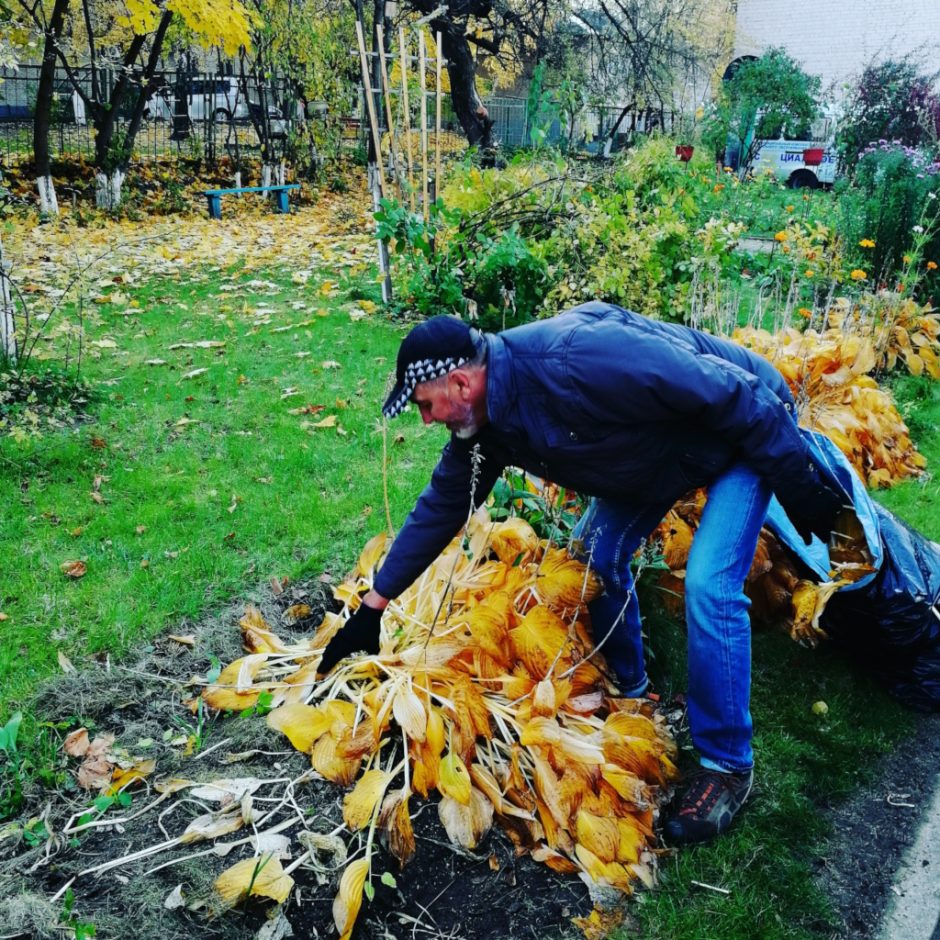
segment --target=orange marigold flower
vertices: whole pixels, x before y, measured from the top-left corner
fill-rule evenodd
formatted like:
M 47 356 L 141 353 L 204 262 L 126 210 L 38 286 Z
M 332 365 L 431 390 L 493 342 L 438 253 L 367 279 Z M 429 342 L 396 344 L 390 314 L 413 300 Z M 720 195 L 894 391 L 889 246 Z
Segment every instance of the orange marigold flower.
M 812 310 L 808 308 L 804 307 L 800 307 L 797 311 L 798 315 L 805 318 L 810 318 L 812 315 Z
M 859 281 L 867 279 L 867 274 L 864 270 L 858 269 L 853 269 L 850 273 L 850 278 L 854 280 Z
M 785 210 L 789 213 L 793 212 L 795 207 L 791 204 L 789 204 L 785 206 Z
M 936 262 L 932 261 L 928 261 L 926 265 L 927 270 L 931 271 L 936 270 L 938 266 Z
M 815 273 L 813 269 L 807 269 L 804 273 L 804 277 L 810 278 L 814 277 Z
M 874 248 L 876 244 L 874 240 L 866 238 L 859 241 L 859 245 L 864 248 L 869 249 Z
M 910 264 L 912 260 L 913 260 L 911 255 L 907 254 L 906 254 L 904 255 L 903 256 L 903 260 L 904 264 Z
M 779 242 L 783 242 L 787 241 L 789 236 L 787 232 L 783 230 L 777 232 L 774 236 L 775 241 Z

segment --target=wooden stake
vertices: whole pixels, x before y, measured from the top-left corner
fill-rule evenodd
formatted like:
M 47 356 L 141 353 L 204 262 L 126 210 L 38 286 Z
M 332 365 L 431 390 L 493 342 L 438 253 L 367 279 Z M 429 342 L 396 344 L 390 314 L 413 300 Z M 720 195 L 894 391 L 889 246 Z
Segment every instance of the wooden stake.
M 394 118 L 391 99 L 389 78 L 384 47 L 384 38 L 382 26 L 377 24 L 376 28 L 380 62 L 380 69 L 382 84 L 382 93 L 386 107 L 386 114 L 389 132 L 390 154 L 390 171 L 393 177 L 398 182 L 399 197 L 403 201 L 404 196 L 401 177 L 401 172 Z
M 442 38 L 440 30 L 436 34 L 437 53 L 436 68 L 436 119 L 435 142 L 435 198 L 440 197 L 441 187 L 441 143 L 442 121 Z
M 406 40 L 404 28 L 399 28 L 399 35 L 402 92 L 407 156 L 407 166 L 411 213 L 415 213 L 415 191 L 413 175 L 413 156 L 411 134 L 411 119 L 408 86 L 408 58 Z
M 428 147 L 427 124 L 426 66 L 426 48 L 423 28 L 419 33 L 419 53 L 420 87 L 421 100 L 420 105 L 421 135 L 422 171 L 423 216 L 426 223 L 429 215 L 428 198 Z
M 372 195 L 373 211 L 377 212 L 380 208 L 379 202 L 384 195 L 384 174 L 379 131 L 369 73 L 362 23 L 357 18 L 356 25 L 357 38 L 360 55 L 363 87 L 366 100 L 372 137 L 375 149 L 376 163 L 370 166 L 370 188 Z M 383 276 L 382 287 L 383 302 L 387 304 L 392 300 L 392 285 L 390 273 L 390 264 L 387 244 L 379 238 L 378 242 L 380 271 Z
M 360 54 L 363 88 L 366 100 L 367 108 L 376 157 L 381 195 L 384 196 L 384 172 L 381 148 L 381 140 L 379 132 L 374 99 L 370 79 L 363 30 L 361 21 L 357 20 L 356 25 L 357 38 Z

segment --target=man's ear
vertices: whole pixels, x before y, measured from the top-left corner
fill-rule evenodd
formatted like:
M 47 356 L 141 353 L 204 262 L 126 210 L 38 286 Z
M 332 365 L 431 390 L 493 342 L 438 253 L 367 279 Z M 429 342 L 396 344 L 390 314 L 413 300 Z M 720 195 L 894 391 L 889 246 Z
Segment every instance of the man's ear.
M 465 370 L 458 368 L 449 373 L 448 379 L 448 383 L 454 395 L 464 402 L 470 399 L 472 389 L 470 377 Z

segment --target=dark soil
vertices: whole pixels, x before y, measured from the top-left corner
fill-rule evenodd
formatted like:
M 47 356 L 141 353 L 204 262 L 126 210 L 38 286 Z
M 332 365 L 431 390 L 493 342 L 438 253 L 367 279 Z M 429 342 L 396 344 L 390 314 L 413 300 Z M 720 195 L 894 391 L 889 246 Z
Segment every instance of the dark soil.
M 273 904 L 253 903 L 247 908 L 211 915 L 212 883 L 222 870 L 255 853 L 250 843 L 234 848 L 223 858 L 211 853 L 184 860 L 185 856 L 212 848 L 212 843 L 195 843 L 96 875 L 78 873 L 165 840 L 157 819 L 172 800 L 128 823 L 96 830 L 72 844 L 58 834 L 71 814 L 88 806 L 91 798 L 71 782 L 77 761 L 58 756 L 59 792 L 34 788 L 14 835 L 0 838 L 0 936 L 43 939 L 63 936 L 63 922 L 95 924 L 97 938 L 132 937 L 136 940 L 185 940 L 220 937 L 236 940 L 267 936 L 271 940 L 292 936 L 265 919 Z M 211 719 L 200 729 L 201 747 L 189 758 L 164 737 L 195 729 L 199 719 L 182 704 L 199 691 L 190 678 L 206 674 L 214 660 L 226 664 L 241 654 L 238 622 L 245 609 L 242 603 L 210 621 L 179 624 L 172 632 L 197 636 L 193 650 L 164 637 L 142 651 L 138 661 L 61 677 L 41 692 L 31 710 L 65 726 L 112 732 L 131 754 L 157 758 L 154 780 L 175 777 L 206 781 L 222 778 L 295 779 L 309 770 L 309 762 L 257 716 L 224 716 Z M 380 848 L 374 858 L 374 900 L 364 903 L 352 940 L 569 940 L 583 936 L 571 919 L 588 914 L 594 905 L 586 887 L 578 878 L 561 876 L 517 852 L 497 827 L 473 853 L 449 845 L 433 803 L 413 804 L 417 854 L 403 872 Z M 844 803 L 823 808 L 833 823 L 833 835 L 816 864 L 821 889 L 831 898 L 843 927 L 826 935 L 833 940 L 873 940 L 903 851 L 911 844 L 940 766 L 940 714 L 920 719 L 916 733 L 876 769 L 872 785 Z M 342 863 L 326 874 L 302 866 L 291 873 L 297 884 L 282 913 L 296 938 L 335 938 L 332 904 Z M 287 641 L 309 635 L 330 603 L 327 586 L 316 582 L 275 592 L 269 588 L 252 598 L 273 629 Z M 288 809 L 276 819 L 297 819 L 285 834 L 295 837 L 302 827 L 325 835 L 341 825 L 342 789 L 319 779 L 298 786 L 295 797 L 304 820 Z M 167 834 L 175 835 L 208 807 L 184 801 L 161 820 Z M 25 821 L 41 817 L 54 838 L 31 849 L 21 831 Z M 285 627 L 282 611 L 301 600 L 315 609 L 304 622 Z M 108 810 L 113 819 L 146 807 L 157 794 L 139 789 L 130 808 Z M 254 806 L 263 809 L 284 792 L 283 784 L 257 790 Z M 164 900 L 181 884 L 187 906 L 168 910 Z M 63 888 L 73 877 L 74 907 L 63 916 Z M 217 841 L 232 842 L 252 834 L 244 829 Z M 350 854 L 359 848 L 358 835 L 349 842 Z M 295 838 L 291 844 L 294 858 L 302 852 Z M 176 860 L 174 864 L 143 876 L 155 867 Z
M 842 923 L 841 930 L 831 937 L 847 940 L 874 940 L 878 935 L 879 924 L 891 897 L 894 875 L 905 852 L 915 840 L 917 827 L 928 807 L 940 772 L 940 713 L 919 718 L 915 733 L 874 768 L 874 783 L 858 792 L 849 800 L 825 809 L 834 829 L 823 854 L 815 860 L 818 883 L 833 905 Z
M 57 795 L 36 786 L 18 823 L 41 816 L 53 839 L 32 849 L 22 835 L 0 839 L 0 936 L 43 939 L 63 936 L 62 923 L 94 924 L 97 938 L 134 936 L 134 940 L 188 940 L 192 938 L 254 938 L 266 923 L 267 904 L 211 915 L 212 882 L 223 869 L 255 854 L 251 844 L 237 847 L 221 858 L 213 854 L 183 860 L 212 846 L 204 842 L 178 848 L 95 875 L 80 872 L 164 841 L 210 807 L 181 802 L 158 826 L 158 816 L 173 800 L 135 820 L 81 834 L 77 845 L 58 835 L 70 816 L 90 805 L 93 794 L 78 789 L 72 780 L 78 762 L 63 755 L 56 759 L 62 787 Z M 131 754 L 158 760 L 154 780 L 177 777 L 204 782 L 225 778 L 297 778 L 309 770 L 309 762 L 257 716 L 219 716 L 201 728 L 202 748 L 189 758 L 163 738 L 169 729 L 175 737 L 196 727 L 199 719 L 183 704 L 199 691 L 189 680 L 210 670 L 213 658 L 224 665 L 241 655 L 238 621 L 245 611 L 241 603 L 218 618 L 195 625 L 183 622 L 172 632 L 197 636 L 193 650 L 164 637 L 146 649 L 135 663 L 60 677 L 41 692 L 32 708 L 43 719 L 72 727 L 88 727 L 91 735 L 110 731 Z M 583 936 L 570 919 L 589 914 L 593 906 L 586 887 L 578 878 L 559 875 L 527 856 L 518 857 L 510 840 L 496 827 L 473 853 L 450 845 L 432 801 L 422 805 L 412 801 L 417 854 L 404 870 L 379 846 L 373 861 L 375 898 L 363 904 L 353 939 L 436 938 L 455 940 L 505 940 L 510 937 L 564 940 Z M 295 937 L 336 938 L 331 907 L 343 865 L 337 865 L 328 877 L 301 866 L 292 873 L 296 886 L 283 911 Z M 251 597 L 275 631 L 287 642 L 310 634 L 330 604 L 327 585 L 316 583 Z M 316 778 L 296 788 L 296 802 L 306 814 L 302 827 L 325 835 L 342 825 L 342 788 Z M 315 609 L 304 622 L 284 627 L 282 611 L 301 600 Z M 111 808 L 107 815 L 120 818 L 148 805 L 157 794 L 139 789 L 129 809 Z M 255 792 L 256 809 L 284 792 L 283 784 Z M 49 902 L 74 877 L 72 912 L 63 917 L 63 895 Z M 168 911 L 163 902 L 179 884 L 188 906 Z M 233 842 L 252 834 L 244 829 L 216 841 Z M 359 838 L 346 835 L 350 856 L 359 849 Z M 179 862 L 143 877 L 144 873 L 176 858 Z M 302 826 L 298 822 L 284 834 L 295 836 Z M 295 857 L 303 852 L 295 839 L 291 848 Z M 394 887 L 378 880 L 385 871 Z M 287 811 L 261 828 L 292 815 Z M 203 902 L 197 911 L 186 907 Z

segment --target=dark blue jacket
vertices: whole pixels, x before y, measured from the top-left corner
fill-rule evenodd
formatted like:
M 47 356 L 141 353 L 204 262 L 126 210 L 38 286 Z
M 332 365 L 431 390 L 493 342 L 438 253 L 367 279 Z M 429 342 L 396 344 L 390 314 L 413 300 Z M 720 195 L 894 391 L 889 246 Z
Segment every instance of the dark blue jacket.
M 793 399 L 781 374 L 763 358 L 735 344 L 680 325 L 658 321 L 596 301 L 551 318 L 487 336 L 487 424 L 473 439 L 450 438 L 428 485 L 395 540 L 375 580 L 375 589 L 386 598 L 396 598 L 437 556 L 468 518 L 472 481 L 472 450 L 477 444 L 482 461 L 473 491 L 476 506 L 483 502 L 505 466 L 512 465 L 587 495 L 626 503 L 668 505 L 693 488 L 707 485 L 734 462 L 745 461 L 770 483 L 785 509 L 814 478 L 808 450 L 796 424 Z

